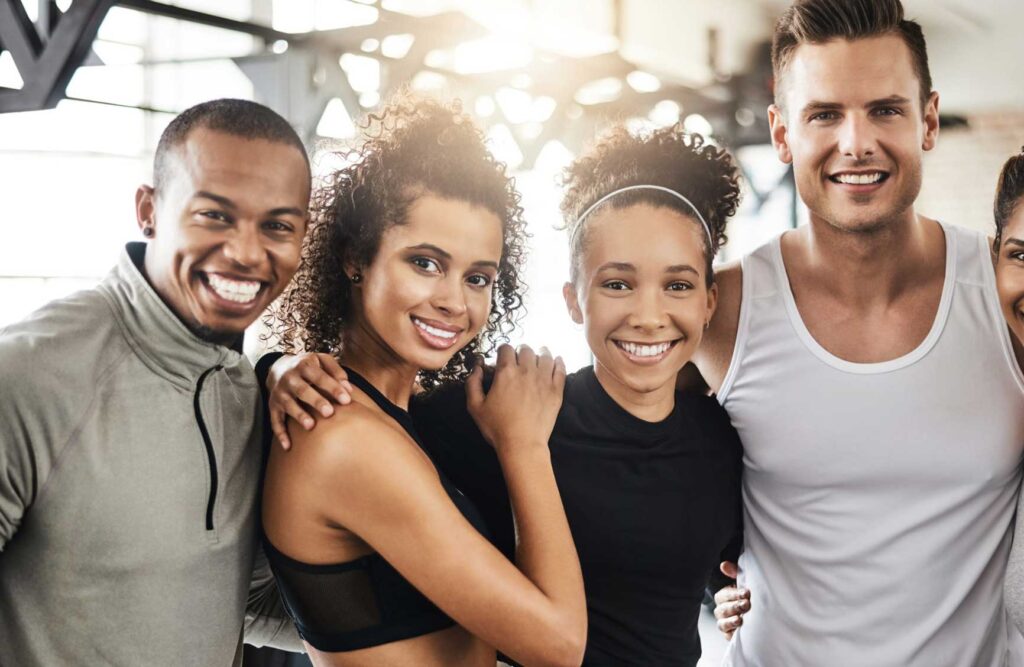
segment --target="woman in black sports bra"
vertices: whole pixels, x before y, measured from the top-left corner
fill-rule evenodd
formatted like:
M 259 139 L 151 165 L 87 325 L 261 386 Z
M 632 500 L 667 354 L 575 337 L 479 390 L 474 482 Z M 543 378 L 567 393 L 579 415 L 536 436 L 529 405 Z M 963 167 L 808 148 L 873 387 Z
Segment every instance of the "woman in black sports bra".
M 486 151 L 481 134 L 457 108 L 405 97 L 368 119 L 364 141 L 316 195 L 303 266 L 275 310 L 274 332 L 284 350 L 329 353 L 346 366 L 353 403 L 310 431 L 292 429 L 293 448 L 270 447 L 262 499 L 263 543 L 285 602 L 316 665 L 429 665 L 493 667 L 497 649 L 524 664 L 579 665 L 585 640 L 586 614 L 579 565 L 554 478 L 547 443 L 560 404 L 565 374 L 563 365 L 548 354 L 501 346 L 494 382 L 485 395 L 480 371 L 468 373 L 476 353 L 489 353 L 522 304 L 518 272 L 523 259 L 524 234 L 519 197 L 501 165 Z M 488 541 L 478 510 L 435 466 L 421 444 L 406 410 L 416 381 L 425 386 L 467 378 L 468 408 L 501 462 L 515 513 L 519 540 L 514 565 Z

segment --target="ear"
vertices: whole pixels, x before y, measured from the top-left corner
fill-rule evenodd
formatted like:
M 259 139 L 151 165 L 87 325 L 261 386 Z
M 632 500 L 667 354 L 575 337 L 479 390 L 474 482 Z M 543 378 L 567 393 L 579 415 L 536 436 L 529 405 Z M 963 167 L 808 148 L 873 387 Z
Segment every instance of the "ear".
M 772 142 L 778 157 L 783 163 L 788 164 L 792 163 L 792 154 L 788 145 L 787 129 L 786 124 L 785 113 L 778 105 L 773 104 L 768 107 L 768 117 Z
M 925 105 L 923 115 L 925 130 L 922 145 L 923 150 L 928 151 L 932 150 L 936 144 L 939 131 L 939 96 L 938 92 L 933 91 Z
M 135 207 L 138 227 L 142 230 L 148 229 L 152 230 L 152 235 L 148 235 L 147 238 L 152 238 L 155 234 L 156 229 L 155 210 L 156 206 L 155 201 L 155 192 L 152 186 L 146 185 L 140 185 L 137 189 L 135 196 Z
M 712 283 L 711 287 L 708 289 L 707 300 L 707 311 L 705 321 L 706 323 L 710 323 L 717 308 L 718 296 L 718 288 L 717 283 Z
M 563 286 L 563 296 L 571 319 L 577 324 L 583 324 L 584 318 L 580 307 L 576 290 L 574 285 L 570 282 L 566 282 Z

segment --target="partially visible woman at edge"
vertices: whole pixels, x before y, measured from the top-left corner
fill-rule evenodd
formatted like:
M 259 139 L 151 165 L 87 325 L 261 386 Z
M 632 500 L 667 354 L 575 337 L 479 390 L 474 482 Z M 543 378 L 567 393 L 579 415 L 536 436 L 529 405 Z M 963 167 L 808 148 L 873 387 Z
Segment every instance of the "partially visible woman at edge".
M 739 198 L 737 169 L 727 153 L 676 126 L 637 136 L 620 127 L 603 136 L 568 168 L 562 210 L 570 236 L 570 278 L 563 291 L 570 318 L 582 326 L 595 363 L 568 376 L 562 406 L 550 440 L 553 466 L 581 562 L 588 607 L 588 639 L 584 665 L 696 665 L 701 653 L 697 624 L 705 586 L 740 530 L 740 443 L 727 415 L 713 397 L 676 391 L 677 375 L 693 354 L 714 311 L 717 293 L 711 264 Z M 458 386 L 445 386 L 414 400 L 413 417 L 439 465 L 479 506 L 503 551 L 513 548 L 512 515 L 496 458 L 466 414 L 464 394 Z M 283 360 L 273 374 L 290 379 L 278 382 L 272 403 L 280 406 L 294 399 L 289 390 L 313 378 L 319 359 L 309 356 L 303 360 Z M 328 380 L 323 387 L 333 395 L 340 389 Z M 307 404 L 323 407 L 314 397 Z
M 992 244 L 997 288 L 1001 307 L 1013 337 L 1013 350 L 1020 364 L 1024 359 L 1024 147 L 1020 153 L 1012 157 L 1005 163 L 999 176 L 994 204 L 995 236 Z M 1017 508 L 1013 542 L 1007 568 L 1004 593 L 1007 610 L 1018 631 L 1024 634 L 1024 505 L 1024 497 L 1022 495 Z M 1024 377 L 1018 376 L 1021 381 L 1024 389 Z
M 524 222 L 513 182 L 485 148 L 482 134 L 456 106 L 404 97 L 369 118 L 361 147 L 344 156 L 347 162 L 314 197 L 313 220 L 300 272 L 276 309 L 274 330 L 285 352 L 321 352 L 337 357 L 353 387 L 350 404 L 310 432 L 292 428 L 293 449 L 270 448 L 262 499 L 264 545 L 282 595 L 315 664 L 354 667 L 386 665 L 494 667 L 497 649 L 528 665 L 579 665 L 585 640 L 586 616 L 578 561 L 552 471 L 547 443 L 560 403 L 565 367 L 548 354 L 500 347 L 494 383 L 484 395 L 481 370 L 469 372 L 475 354 L 489 352 L 521 306 L 520 270 L 524 251 Z M 406 409 L 416 381 L 429 388 L 440 382 L 467 379 L 467 407 L 496 452 L 509 489 L 519 537 L 514 566 L 487 538 L 478 510 L 437 468 L 424 450 Z

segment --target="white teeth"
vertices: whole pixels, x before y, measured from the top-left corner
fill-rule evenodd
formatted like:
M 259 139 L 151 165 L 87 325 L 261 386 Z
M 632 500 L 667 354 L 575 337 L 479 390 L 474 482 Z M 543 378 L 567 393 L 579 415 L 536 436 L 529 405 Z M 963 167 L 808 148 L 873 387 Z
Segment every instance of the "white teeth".
M 415 318 L 413 318 L 415 325 L 422 330 L 434 336 L 447 339 L 451 339 L 456 336 L 456 332 L 444 330 L 428 325 L 420 320 Z
M 238 303 L 247 303 L 252 301 L 256 296 L 260 289 L 261 285 L 260 281 L 241 281 L 229 279 L 212 273 L 207 274 L 207 278 L 211 287 L 221 298 Z
M 883 175 L 880 171 L 868 174 L 838 174 L 834 177 L 838 182 L 846 184 L 872 184 L 880 181 Z
M 618 345 L 631 355 L 639 357 L 646 357 L 657 356 L 665 352 L 671 347 L 671 343 L 661 343 L 653 345 L 645 345 L 622 341 L 618 341 Z

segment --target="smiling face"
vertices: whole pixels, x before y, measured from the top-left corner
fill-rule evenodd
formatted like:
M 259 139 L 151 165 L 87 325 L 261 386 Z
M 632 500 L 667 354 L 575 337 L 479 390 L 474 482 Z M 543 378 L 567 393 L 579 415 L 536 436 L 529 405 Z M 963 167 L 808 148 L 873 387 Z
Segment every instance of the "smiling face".
M 167 180 L 159 193 L 144 185 L 135 195 L 139 226 L 153 230 L 145 255 L 145 273 L 153 288 L 182 321 L 205 340 L 227 344 L 236 339 L 283 290 L 298 266 L 309 201 L 309 171 L 298 148 L 285 143 L 243 138 L 198 127 L 173 152 Z
M 673 395 L 677 373 L 690 360 L 715 309 L 717 287 L 706 288 L 704 234 L 700 223 L 669 208 L 638 204 L 619 209 L 605 209 L 587 220 L 586 236 L 577 284 L 567 283 L 563 291 L 573 320 L 583 325 L 588 344 L 595 358 L 595 373 L 611 397 L 633 403 L 636 396 L 661 391 Z
M 896 35 L 851 40 L 835 39 L 822 44 L 802 44 L 797 48 L 783 78 L 780 99 L 785 109 L 773 105 L 769 110 L 773 142 L 781 160 L 794 166 L 797 188 L 812 217 L 844 232 L 871 232 L 898 220 L 913 219 L 913 204 L 920 190 L 922 153 L 933 148 L 938 131 L 938 95 L 933 93 L 922 111 L 917 78 L 908 46 Z
M 362 279 L 353 285 L 354 321 L 347 334 L 347 342 L 360 351 L 381 350 L 393 360 L 417 369 L 441 369 L 455 353 L 475 338 L 487 321 L 490 312 L 492 287 L 497 275 L 503 244 L 501 220 L 490 210 L 464 202 L 423 194 L 411 205 L 405 223 L 391 226 L 384 232 L 377 252 L 369 266 L 349 268 L 349 276 L 359 270 Z
M 1012 214 L 1007 220 L 1004 228 L 995 266 L 997 288 L 1002 309 L 1011 330 L 1020 342 L 1024 345 L 1024 200 L 1017 203 Z

